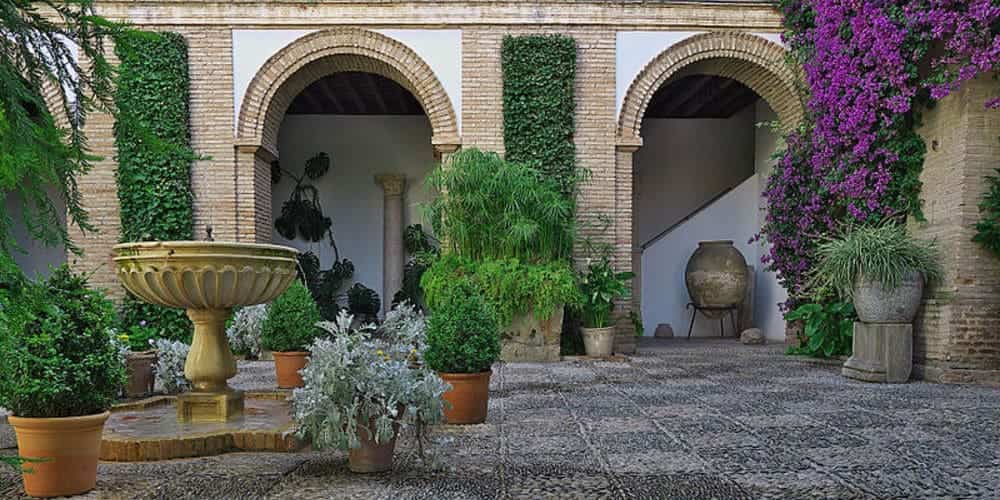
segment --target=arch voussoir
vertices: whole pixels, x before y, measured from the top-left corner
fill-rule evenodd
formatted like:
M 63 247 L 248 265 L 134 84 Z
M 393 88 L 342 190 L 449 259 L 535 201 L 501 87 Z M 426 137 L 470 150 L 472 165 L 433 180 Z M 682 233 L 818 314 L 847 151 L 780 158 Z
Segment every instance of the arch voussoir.
M 277 136 L 280 125 L 286 110 L 296 95 L 317 79 L 335 73 L 351 71 L 369 72 L 394 80 L 413 94 L 425 110 L 431 125 L 433 136 L 458 142 L 459 135 L 456 115 L 446 92 L 428 64 L 411 49 L 398 41 L 376 32 L 357 28 L 337 28 L 312 33 L 296 40 L 271 57 L 256 74 L 247 89 L 238 117 L 236 145 L 256 145 L 277 157 L 278 153 Z
M 785 129 L 797 126 L 805 116 L 804 103 L 798 91 L 799 74 L 786 61 L 786 50 L 778 44 L 752 34 L 736 32 L 713 32 L 690 37 L 670 47 L 646 65 L 629 86 L 622 104 L 618 125 L 619 143 L 641 143 L 641 123 L 647 107 L 656 91 L 669 80 L 681 74 L 692 73 L 710 74 L 735 79 L 753 90 L 772 106 Z

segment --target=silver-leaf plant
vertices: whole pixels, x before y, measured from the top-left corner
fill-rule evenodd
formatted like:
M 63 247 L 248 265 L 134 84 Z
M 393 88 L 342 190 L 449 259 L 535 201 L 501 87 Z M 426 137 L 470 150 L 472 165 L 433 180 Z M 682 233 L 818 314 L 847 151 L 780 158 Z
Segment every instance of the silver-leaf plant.
M 261 353 L 261 336 L 262 326 L 267 316 L 267 304 L 260 304 L 241 308 L 235 313 L 231 325 L 227 328 L 226 333 L 232 352 L 240 354 L 245 354 L 253 358 L 259 358 Z
M 310 363 L 302 372 L 305 386 L 293 392 L 294 418 L 300 427 L 300 436 L 310 438 L 317 449 L 327 448 L 350 449 L 360 447 L 359 432 L 379 443 L 390 442 L 395 436 L 398 428 L 415 428 L 419 440 L 423 426 L 440 422 L 443 418 L 441 396 L 450 387 L 424 365 L 411 362 L 412 345 L 422 345 L 424 332 L 412 329 L 416 322 L 407 321 L 408 330 L 392 330 L 398 335 L 380 335 L 374 338 L 375 331 L 371 325 L 352 329 L 354 317 L 342 310 L 334 322 L 322 322 L 317 325 L 330 333 L 330 337 L 317 339 L 310 349 Z
M 153 342 L 158 353 L 155 374 L 156 384 L 160 386 L 169 394 L 179 393 L 191 386 L 184 374 L 184 365 L 191 346 L 182 342 L 165 339 L 157 339 Z

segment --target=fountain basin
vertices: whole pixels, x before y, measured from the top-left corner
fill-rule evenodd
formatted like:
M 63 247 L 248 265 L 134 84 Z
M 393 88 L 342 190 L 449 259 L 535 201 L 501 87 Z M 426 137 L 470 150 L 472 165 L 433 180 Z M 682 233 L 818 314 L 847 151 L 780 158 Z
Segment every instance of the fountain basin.
M 182 422 L 222 422 L 242 417 L 244 405 L 242 393 L 228 386 L 227 380 L 236 374 L 236 365 L 225 335 L 225 324 L 233 308 L 269 302 L 282 293 L 296 277 L 298 251 L 292 248 L 274 245 L 200 241 L 127 243 L 113 247 L 113 260 L 118 276 L 125 288 L 144 301 L 162 306 L 186 309 L 194 325 L 192 345 L 185 363 L 185 377 L 192 382 L 193 390 L 177 397 L 177 419 Z

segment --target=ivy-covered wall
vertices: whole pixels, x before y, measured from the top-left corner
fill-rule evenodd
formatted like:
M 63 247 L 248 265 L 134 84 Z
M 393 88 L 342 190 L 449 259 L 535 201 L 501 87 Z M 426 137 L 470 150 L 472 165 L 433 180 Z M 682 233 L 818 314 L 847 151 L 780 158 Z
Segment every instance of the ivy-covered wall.
M 195 157 L 190 147 L 188 54 L 185 39 L 177 33 L 134 32 L 116 40 L 115 52 L 120 61 L 115 100 L 120 116 L 115 126 L 115 141 L 118 164 L 116 178 L 121 220 L 121 241 L 188 240 L 193 237 L 193 197 L 191 187 L 191 164 Z M 123 305 L 122 314 L 126 327 L 144 321 L 166 338 L 185 339 L 190 337 L 191 325 L 183 311 L 150 305 L 128 295 Z
M 576 74 L 576 44 L 574 39 L 563 35 L 532 35 L 528 36 L 508 36 L 504 38 L 502 47 L 504 142 L 507 160 L 535 165 L 557 182 L 561 190 L 569 196 L 574 196 L 578 174 L 575 159 L 574 130 L 574 86 Z

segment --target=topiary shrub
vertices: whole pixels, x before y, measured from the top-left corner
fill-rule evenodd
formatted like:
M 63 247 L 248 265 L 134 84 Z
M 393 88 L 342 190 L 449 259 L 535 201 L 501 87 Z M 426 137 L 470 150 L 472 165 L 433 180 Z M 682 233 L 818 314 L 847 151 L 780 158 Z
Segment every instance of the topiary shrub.
M 89 290 L 86 277 L 73 274 L 65 264 L 54 271 L 50 278 L 42 283 L 25 285 L 17 296 L 0 310 L 0 405 L 19 417 L 38 418 L 70 417 L 98 414 L 110 408 L 126 379 L 126 372 L 111 338 L 116 319 L 114 306 L 101 292 Z
M 489 370 L 500 354 L 500 337 L 498 325 L 493 313 L 471 282 L 463 279 L 458 279 L 452 282 L 452 286 L 441 296 L 427 325 L 427 346 L 423 359 L 432 370 L 444 373 L 478 373 Z
M 301 281 L 296 280 L 287 290 L 269 305 L 267 317 L 264 321 L 261 330 L 261 344 L 263 348 L 277 352 L 297 352 L 306 351 L 318 335 L 319 330 L 316 324 L 322 319 L 318 309 L 309 291 Z

